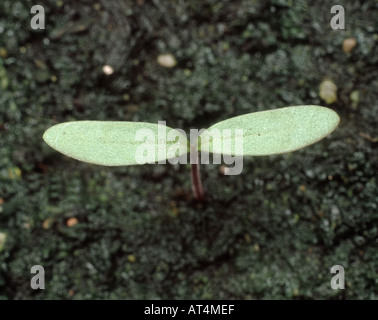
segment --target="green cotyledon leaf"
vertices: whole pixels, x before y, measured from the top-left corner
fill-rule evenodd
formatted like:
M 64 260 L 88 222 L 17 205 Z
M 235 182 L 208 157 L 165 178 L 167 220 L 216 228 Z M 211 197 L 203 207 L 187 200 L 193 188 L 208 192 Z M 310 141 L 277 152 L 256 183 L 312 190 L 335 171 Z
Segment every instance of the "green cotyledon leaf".
M 340 119 L 336 112 L 328 108 L 311 105 L 304 106 L 294 106 L 252 113 L 242 115 L 216 123 L 200 135 L 199 148 L 200 150 L 227 155 L 250 156 L 260 156 L 286 153 L 297 150 L 310 145 L 322 139 L 332 132 L 338 126 Z
M 112 121 L 73 121 L 55 125 L 51 127 L 44 133 L 43 138 L 47 144 L 56 150 L 68 156 L 81 161 L 100 165 L 111 166 L 116 166 L 133 165 L 147 163 L 153 163 L 164 160 L 181 156 L 188 152 L 188 144 L 186 136 L 181 130 L 176 130 L 161 124 L 156 124 L 140 122 Z

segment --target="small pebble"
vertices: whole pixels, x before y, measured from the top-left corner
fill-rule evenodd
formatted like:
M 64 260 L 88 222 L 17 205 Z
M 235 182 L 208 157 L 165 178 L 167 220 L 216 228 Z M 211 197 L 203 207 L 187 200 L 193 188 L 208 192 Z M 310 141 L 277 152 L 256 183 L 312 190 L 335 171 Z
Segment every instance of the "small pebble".
M 4 47 L 0 47 L 0 57 L 4 59 L 7 58 L 7 51 Z
M 337 87 L 335 83 L 333 81 L 329 80 L 325 80 L 320 84 L 319 89 L 319 94 L 320 98 L 326 102 L 327 104 L 331 104 L 337 101 Z
M 344 40 L 342 45 L 342 49 L 344 53 L 348 53 L 352 51 L 356 47 L 357 43 L 357 40 L 354 38 L 348 38 Z
M 0 251 L 2 250 L 5 244 L 6 239 L 7 235 L 6 233 L 0 232 Z
M 129 262 L 134 263 L 136 260 L 135 256 L 131 254 L 129 256 L 128 254 L 128 258 L 127 256 Z
M 228 174 L 230 170 L 227 166 L 223 165 L 221 166 L 220 166 L 219 170 L 220 174 L 225 175 L 227 175 Z
M 78 223 L 78 219 L 76 218 L 69 218 L 66 223 L 66 224 L 68 227 L 72 227 Z
M 102 69 L 103 71 L 106 75 L 110 75 L 114 73 L 114 69 L 110 66 L 108 65 L 104 65 Z
M 48 230 L 46 229 L 50 229 L 51 226 L 53 221 L 51 218 L 46 218 L 48 219 L 45 219 L 42 226 L 43 226 L 43 229 Z
M 173 55 L 169 54 L 162 54 L 164 55 L 159 55 L 157 59 L 158 64 L 162 66 L 163 67 L 167 68 L 171 68 L 175 67 L 177 63 L 175 58 Z

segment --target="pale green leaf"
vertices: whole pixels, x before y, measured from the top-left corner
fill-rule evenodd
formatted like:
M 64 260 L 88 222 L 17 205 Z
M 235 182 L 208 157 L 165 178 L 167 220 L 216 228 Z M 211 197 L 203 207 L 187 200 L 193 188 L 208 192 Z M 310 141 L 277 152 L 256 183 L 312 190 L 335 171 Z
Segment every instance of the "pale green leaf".
M 310 105 L 306 106 L 296 106 L 258 112 L 243 115 L 222 121 L 212 126 L 200 135 L 199 149 L 206 151 L 228 155 L 260 156 L 264 155 L 281 154 L 297 150 L 312 144 L 320 140 L 332 132 L 337 126 L 340 120 L 336 112 L 328 108 L 317 106 Z M 227 128 L 232 134 L 226 137 Z M 241 134 L 235 130 L 242 130 Z
M 78 160 L 90 163 L 109 166 L 117 166 L 141 164 L 141 153 L 145 163 L 152 163 L 184 155 L 188 152 L 186 136 L 181 132 L 163 125 L 150 123 L 136 122 L 98 121 L 74 121 L 59 124 L 50 128 L 44 133 L 43 138 L 48 145 L 60 152 L 68 156 Z M 138 136 L 142 141 L 137 141 Z

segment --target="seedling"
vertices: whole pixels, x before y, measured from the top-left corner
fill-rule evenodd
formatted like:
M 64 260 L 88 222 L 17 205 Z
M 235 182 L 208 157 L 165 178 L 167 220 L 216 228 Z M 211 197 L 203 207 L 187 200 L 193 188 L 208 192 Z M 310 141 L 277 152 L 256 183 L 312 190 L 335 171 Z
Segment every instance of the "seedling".
M 120 166 L 150 163 L 164 164 L 168 160 L 171 164 L 187 163 L 187 157 L 190 153 L 191 177 L 194 196 L 199 200 L 204 199 L 204 192 L 201 184 L 198 154 L 201 150 L 201 163 L 208 163 L 208 153 L 213 153 L 213 163 L 220 163 L 220 154 L 228 165 L 233 158 L 237 170 L 237 160 L 245 156 L 260 156 L 287 153 L 306 147 L 324 138 L 336 128 L 340 120 L 337 114 L 331 109 L 318 106 L 295 106 L 246 114 L 228 119 L 217 123 L 206 130 L 191 130 L 190 141 L 182 129 L 175 129 L 165 126 L 165 121 L 157 124 L 138 122 L 100 121 L 75 121 L 58 124 L 51 127 L 44 133 L 43 138 L 48 145 L 65 155 L 84 162 L 107 166 Z M 236 172 L 228 174 L 239 174 L 241 169 Z

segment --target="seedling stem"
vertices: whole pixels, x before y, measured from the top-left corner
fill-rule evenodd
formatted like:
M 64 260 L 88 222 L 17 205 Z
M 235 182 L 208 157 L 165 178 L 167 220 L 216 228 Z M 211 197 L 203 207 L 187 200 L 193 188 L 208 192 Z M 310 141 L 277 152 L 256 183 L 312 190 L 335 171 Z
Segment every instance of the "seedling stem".
M 197 144 L 193 144 L 190 146 L 191 172 L 191 179 L 193 192 L 194 196 L 197 200 L 202 201 L 204 198 L 204 193 L 202 185 L 200 173 L 199 162 L 198 151 Z

